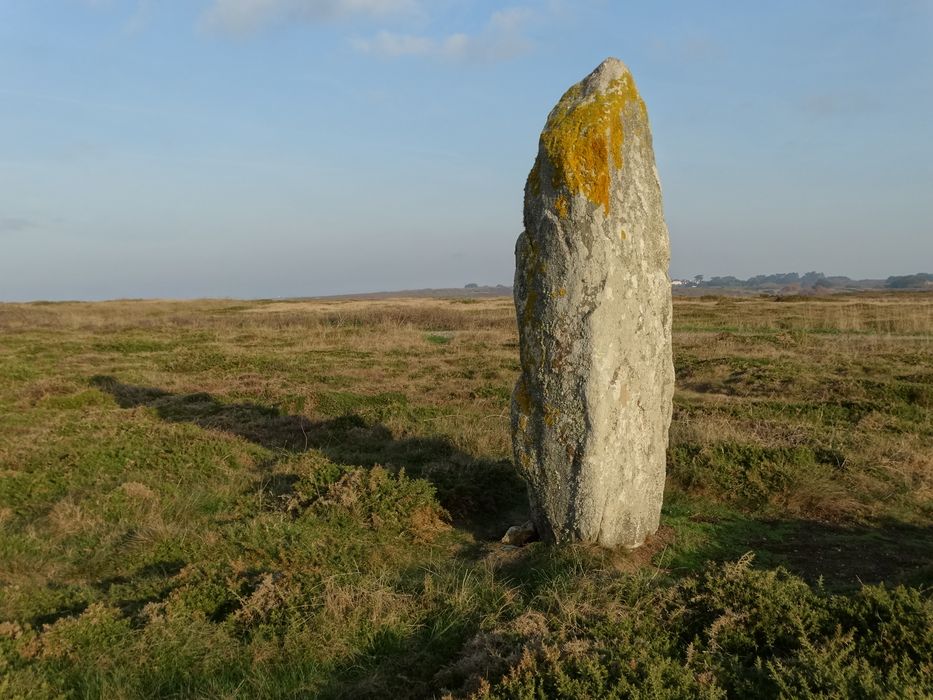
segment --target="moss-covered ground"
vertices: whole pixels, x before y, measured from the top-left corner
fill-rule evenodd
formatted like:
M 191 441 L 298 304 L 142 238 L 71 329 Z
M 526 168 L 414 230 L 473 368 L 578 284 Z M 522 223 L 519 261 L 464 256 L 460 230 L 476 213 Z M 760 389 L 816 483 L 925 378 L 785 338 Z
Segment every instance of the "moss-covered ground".
M 933 687 L 933 296 L 900 294 L 784 300 L 707 298 L 675 302 L 675 358 L 677 385 L 662 529 L 645 547 L 630 554 L 534 543 L 519 550 L 497 544 L 506 528 L 527 518 L 524 489 L 511 464 L 507 402 L 519 368 L 511 299 L 463 300 L 125 302 L 0 305 L 0 698 L 72 698 L 484 697 L 493 698 L 863 697 L 926 698 Z

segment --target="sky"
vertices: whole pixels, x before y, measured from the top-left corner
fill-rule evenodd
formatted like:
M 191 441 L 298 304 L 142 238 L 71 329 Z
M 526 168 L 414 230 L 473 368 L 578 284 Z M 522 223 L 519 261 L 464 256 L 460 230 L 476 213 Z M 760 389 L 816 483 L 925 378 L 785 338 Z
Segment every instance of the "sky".
M 672 247 L 671 276 L 680 277 L 818 271 L 864 278 L 933 271 L 933 0 L 708 1 L 530 0 L 503 3 L 473 0 L 0 0 L 0 300 L 217 297 L 268 298 L 512 282 L 514 241 L 521 231 L 523 188 L 546 116 L 562 93 L 610 55 L 629 65 L 648 107 Z

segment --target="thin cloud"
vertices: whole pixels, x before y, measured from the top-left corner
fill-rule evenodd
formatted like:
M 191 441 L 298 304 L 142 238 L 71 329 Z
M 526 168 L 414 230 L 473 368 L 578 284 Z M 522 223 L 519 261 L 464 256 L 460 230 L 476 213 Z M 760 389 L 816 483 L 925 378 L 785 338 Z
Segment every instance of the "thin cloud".
M 153 16 L 154 8 L 152 0 L 138 0 L 134 11 L 124 24 L 124 31 L 128 34 L 136 34 L 144 30 L 149 24 Z
M 250 33 L 271 24 L 295 21 L 317 23 L 358 16 L 376 18 L 390 15 L 416 12 L 418 8 L 417 0 L 214 0 L 203 16 L 203 23 L 208 29 L 228 33 L 243 34 Z
M 534 17 L 534 12 L 530 8 L 524 7 L 515 7 L 494 12 L 489 21 L 489 25 L 492 29 L 505 32 L 510 32 L 521 31 Z
M 124 3 L 119 3 L 114 0 L 80 0 L 91 11 L 126 14 L 126 19 L 123 24 L 123 31 L 127 34 L 136 34 L 144 30 L 149 24 L 156 9 L 154 0 L 136 0 L 131 4 L 129 12 Z
M 673 38 L 655 38 L 649 45 L 649 49 L 656 60 L 668 62 L 693 64 L 699 62 L 706 62 L 719 60 L 726 54 L 725 47 L 717 40 L 705 34 L 692 33 Z
M 350 44 L 360 52 L 388 58 L 411 56 L 429 56 L 449 59 L 491 62 L 507 60 L 528 52 L 534 45 L 523 32 L 536 15 L 529 8 L 517 7 L 499 11 L 492 14 L 484 29 L 476 34 L 454 33 L 438 38 L 427 36 L 382 31 L 369 38 L 354 38 Z
M 801 105 L 804 112 L 811 117 L 819 119 L 858 115 L 868 113 L 878 108 L 880 104 L 878 100 L 867 94 L 853 91 L 829 91 L 821 93 L 811 94 L 804 99 Z
M 434 39 L 422 36 L 381 31 L 371 38 L 367 39 L 357 38 L 351 40 L 351 45 L 360 52 L 369 53 L 390 57 L 413 56 L 420 56 L 438 53 L 440 46 Z
M 18 217 L 6 217 L 0 216 L 0 235 L 12 234 L 22 232 L 30 229 L 35 228 L 35 223 L 27 219 Z

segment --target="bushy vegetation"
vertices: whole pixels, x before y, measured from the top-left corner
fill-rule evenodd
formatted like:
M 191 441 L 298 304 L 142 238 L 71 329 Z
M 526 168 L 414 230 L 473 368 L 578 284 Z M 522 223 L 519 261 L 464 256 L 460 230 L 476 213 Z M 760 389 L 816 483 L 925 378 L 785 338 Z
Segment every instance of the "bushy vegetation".
M 833 286 L 825 274 L 812 271 L 801 275 L 797 272 L 755 275 L 744 280 L 731 276 L 714 276 L 707 281 L 699 284 L 701 286 L 724 288 L 753 288 L 796 286 L 802 288 L 812 288 L 818 285 Z M 834 278 L 839 282 L 852 283 L 856 282 L 845 277 Z
M 884 280 L 860 279 L 853 279 L 843 276 L 827 276 L 823 273 L 812 271 L 802 274 L 794 272 L 752 276 L 747 279 L 740 279 L 733 276 L 716 276 L 704 281 L 702 274 L 696 277 L 696 286 L 720 289 L 745 289 L 749 290 L 786 289 L 814 290 L 839 288 L 846 289 L 871 289 L 916 290 L 928 289 L 933 286 L 933 274 L 927 273 L 888 277 Z
M 637 698 L 728 697 L 847 698 L 856 697 L 923 698 L 928 691 L 933 665 L 931 658 L 933 607 L 928 599 L 912 589 L 865 586 L 852 596 L 832 595 L 812 588 L 783 569 L 755 571 L 748 556 L 731 565 L 716 566 L 667 588 L 645 584 L 642 577 L 587 579 L 604 587 L 599 594 L 585 586 L 583 596 L 611 600 L 607 608 L 592 608 L 582 599 L 573 625 L 541 614 L 539 628 L 507 645 L 523 649 L 504 678 L 492 685 L 482 680 L 477 698 Z
M 933 274 L 927 273 L 917 273 L 917 274 L 901 276 L 892 276 L 887 279 L 886 286 L 891 289 L 923 289 L 933 286 Z
M 524 488 L 511 465 L 507 416 L 509 395 L 519 365 L 510 299 L 231 303 L 227 302 L 0 305 L 0 697 L 477 697 L 481 698 L 598 697 L 860 697 L 919 698 L 933 695 L 933 316 L 928 295 L 900 293 L 815 300 L 709 299 L 675 302 L 675 362 L 678 380 L 662 529 L 646 546 L 632 553 L 533 544 L 514 550 L 496 542 L 506 528 L 527 518 Z

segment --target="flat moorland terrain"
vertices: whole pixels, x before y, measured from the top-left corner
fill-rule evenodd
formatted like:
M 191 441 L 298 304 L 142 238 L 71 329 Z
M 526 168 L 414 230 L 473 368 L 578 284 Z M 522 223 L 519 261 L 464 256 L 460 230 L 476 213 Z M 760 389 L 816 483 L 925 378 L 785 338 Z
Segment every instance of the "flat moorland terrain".
M 527 518 L 525 491 L 511 464 L 507 405 L 518 368 L 514 315 L 509 298 L 339 301 L 38 303 L 0 305 L 0 698 L 261 697 L 709 697 L 931 697 L 933 686 L 933 294 L 880 294 L 807 299 L 677 299 L 674 319 L 677 384 L 662 529 L 632 554 L 534 543 L 517 550 L 497 543 L 506 528 Z

